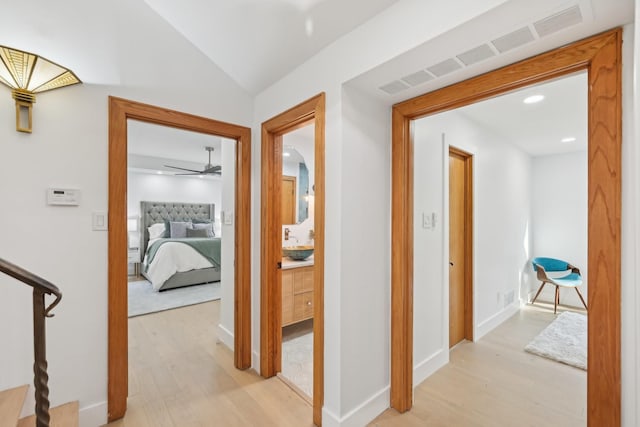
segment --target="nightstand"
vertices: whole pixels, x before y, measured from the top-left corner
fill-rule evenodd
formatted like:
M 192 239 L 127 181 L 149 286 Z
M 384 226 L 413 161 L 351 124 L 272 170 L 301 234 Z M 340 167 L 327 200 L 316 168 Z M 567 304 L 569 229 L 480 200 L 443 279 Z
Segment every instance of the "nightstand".
M 140 273 L 140 252 L 138 248 L 129 248 L 128 251 L 128 263 L 130 264 L 134 264 L 134 273 L 137 277 Z

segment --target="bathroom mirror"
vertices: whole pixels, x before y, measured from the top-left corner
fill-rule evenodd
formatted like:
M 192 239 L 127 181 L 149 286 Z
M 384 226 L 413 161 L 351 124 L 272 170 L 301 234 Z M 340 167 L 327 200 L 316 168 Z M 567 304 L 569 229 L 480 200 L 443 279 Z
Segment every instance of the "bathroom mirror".
M 309 177 L 309 169 L 302 154 L 294 147 L 285 145 L 283 148 L 282 191 L 282 224 L 287 225 L 300 224 L 309 217 L 309 196 L 310 192 Z

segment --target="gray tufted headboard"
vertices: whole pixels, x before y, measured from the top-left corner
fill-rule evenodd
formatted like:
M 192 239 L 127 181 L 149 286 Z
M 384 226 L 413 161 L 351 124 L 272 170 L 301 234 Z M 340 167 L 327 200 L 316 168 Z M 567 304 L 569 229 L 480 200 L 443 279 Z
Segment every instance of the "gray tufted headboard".
M 177 221 L 187 221 L 197 219 L 209 219 L 214 222 L 215 214 L 215 204 L 193 203 L 163 202 L 156 202 L 142 201 L 140 210 L 142 226 L 140 235 L 141 237 L 141 257 L 146 253 L 147 243 L 149 239 L 148 227 L 156 223 L 160 223 L 166 220 Z

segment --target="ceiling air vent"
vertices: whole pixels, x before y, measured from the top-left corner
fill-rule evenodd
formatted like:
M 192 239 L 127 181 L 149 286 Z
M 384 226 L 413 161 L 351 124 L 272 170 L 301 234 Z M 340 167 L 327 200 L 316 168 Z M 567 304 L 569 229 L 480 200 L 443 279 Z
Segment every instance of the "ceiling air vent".
M 434 78 L 430 74 L 423 70 L 419 71 L 406 76 L 400 79 L 411 86 L 415 86 L 423 83 L 433 79 Z
M 521 46 L 534 40 L 534 36 L 531 31 L 528 27 L 524 27 L 520 29 L 498 38 L 492 41 L 492 43 L 497 50 L 501 53 L 508 51 L 517 47 Z
M 440 77 L 463 67 L 453 59 L 448 59 L 444 61 L 427 68 L 427 70 L 433 74 L 437 77 Z
M 467 66 L 482 61 L 496 55 L 494 52 L 486 43 L 475 48 L 458 55 L 457 54 L 457 58 Z
M 400 92 L 410 87 L 405 83 L 399 80 L 397 80 L 382 86 L 378 88 L 390 95 L 393 95 Z
M 578 5 L 571 7 L 534 23 L 535 29 L 540 37 L 543 37 L 571 26 L 582 22 L 582 17 L 580 9 Z

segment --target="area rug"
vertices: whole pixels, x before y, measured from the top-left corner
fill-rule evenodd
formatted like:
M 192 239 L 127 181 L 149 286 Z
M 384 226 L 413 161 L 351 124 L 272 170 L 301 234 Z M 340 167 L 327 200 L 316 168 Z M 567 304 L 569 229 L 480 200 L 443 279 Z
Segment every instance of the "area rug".
M 221 298 L 221 282 L 216 282 L 171 289 L 161 292 L 155 291 L 149 281 L 143 280 L 143 281 L 128 282 L 128 316 L 132 317 L 176 308 L 219 299 Z
M 525 351 L 585 370 L 587 367 L 587 316 L 578 313 L 570 312 L 563 312 L 548 326 L 525 347 Z
M 282 356 L 281 373 L 285 377 L 299 388 L 303 392 L 311 398 L 313 395 L 313 332 L 288 340 L 283 340 L 282 345 Z

